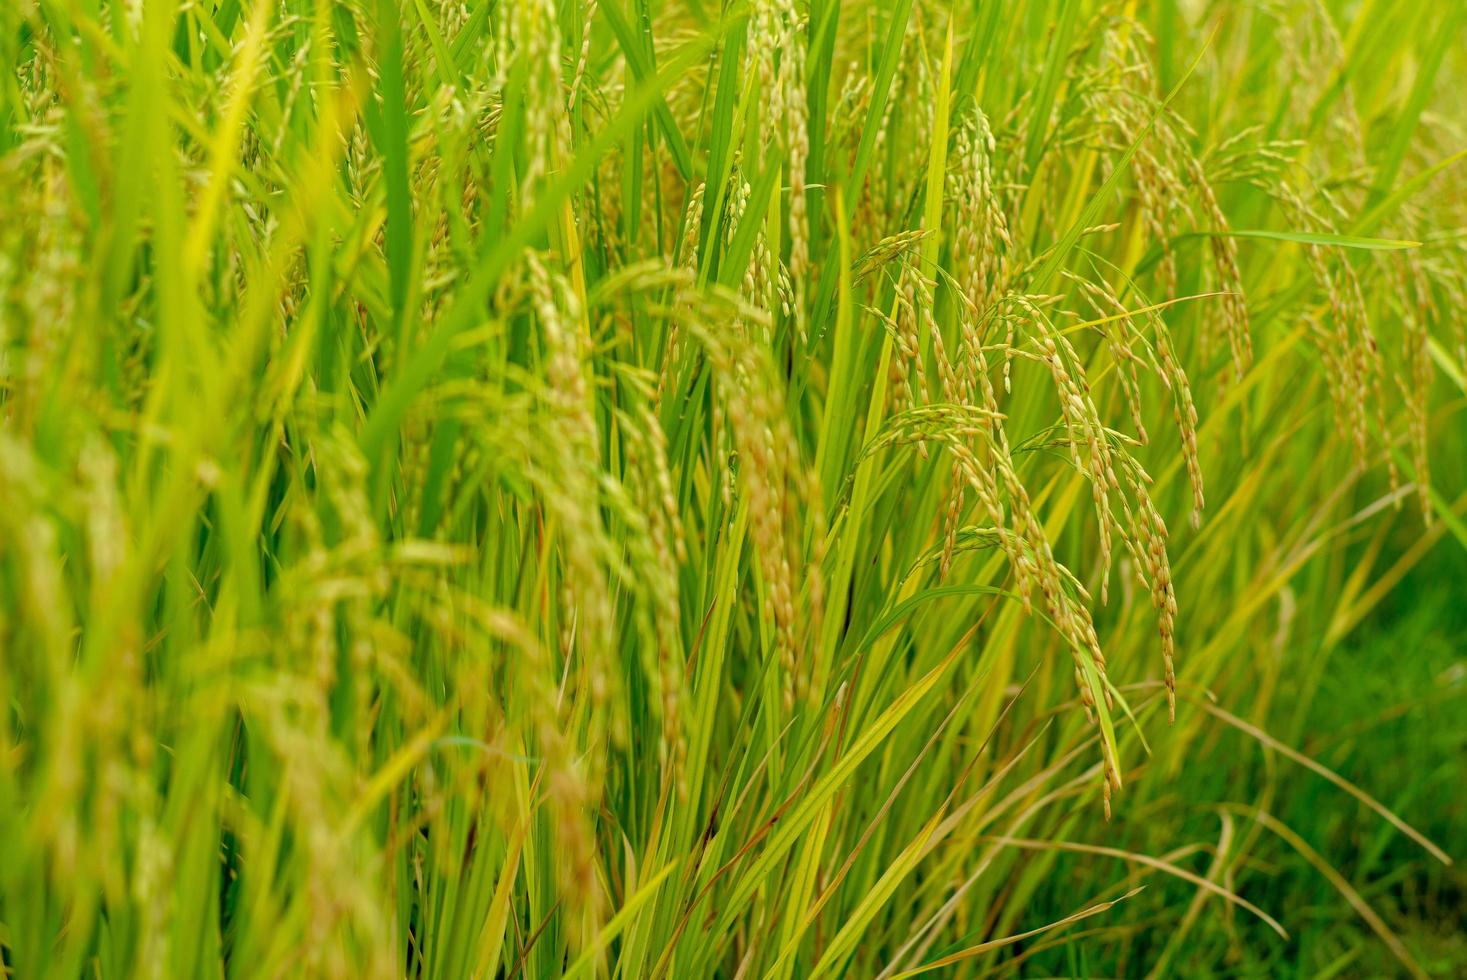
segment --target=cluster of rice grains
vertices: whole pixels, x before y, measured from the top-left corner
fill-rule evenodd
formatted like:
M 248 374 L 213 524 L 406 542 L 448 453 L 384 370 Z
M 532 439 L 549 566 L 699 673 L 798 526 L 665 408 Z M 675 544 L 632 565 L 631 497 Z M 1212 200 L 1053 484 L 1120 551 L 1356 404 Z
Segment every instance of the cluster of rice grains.
M 858 264 L 858 281 L 874 283 L 877 303 L 884 283 L 892 313 L 870 304 L 864 310 L 889 332 L 893 347 L 890 383 L 892 417 L 867 451 L 910 442 L 925 460 L 929 443 L 944 447 L 952 457 L 951 487 L 942 514 L 941 573 L 949 574 L 959 533 L 987 532 L 1007 557 L 1026 609 L 1036 588 L 1046 616 L 1072 652 L 1080 701 L 1092 715 L 1099 699 L 1114 708 L 1114 695 L 1089 606 L 1091 595 L 1055 558 L 1042 518 L 1020 473 L 1005 414 L 1015 360 L 1041 365 L 1052 384 L 1060 416 L 1041 439 L 1058 442 L 1090 486 L 1096 517 L 1100 601 L 1107 601 L 1113 550 L 1120 541 L 1157 611 L 1169 705 L 1175 715 L 1173 655 L 1177 607 L 1166 548 L 1167 527 L 1147 489 L 1151 479 L 1127 445 L 1132 441 L 1109 427 L 1092 390 L 1086 356 L 1077 349 L 1055 308 L 1066 296 L 1032 293 L 1045 252 L 1033 253 L 1009 231 L 1020 175 L 1016 133 L 1001 150 L 982 109 L 973 104 L 956 124 L 949 158 L 947 228 L 897 233 L 875 243 Z M 1172 393 L 1186 466 L 1194 491 L 1194 521 L 1199 520 L 1203 502 L 1195 407 L 1166 323 L 1154 308 L 1133 314 L 1105 281 L 1064 272 L 1064 279 L 1100 316 L 1081 325 L 1099 329 L 1139 440 L 1145 443 L 1138 369 L 1150 367 Z M 1192 181 L 1166 169 L 1153 150 L 1135 174 L 1143 218 L 1164 242 L 1201 169 L 1189 155 Z M 1111 63 L 1076 83 L 1089 99 L 1108 95 L 1129 110 L 1134 133 L 1118 122 L 1122 150 L 1149 128 L 1153 101 L 1111 89 L 1137 72 Z M 1219 280 L 1235 288 L 1224 292 L 1228 338 L 1241 376 L 1248 346 L 1230 240 L 1217 252 Z M 944 265 L 923 267 L 922 240 L 943 231 L 952 243 Z M 1111 741 L 1105 739 L 1105 808 L 1122 779 Z M 1176 285 L 1167 255 L 1159 276 L 1169 299 Z M 921 351 L 930 350 L 937 386 L 932 390 Z M 1126 23 L 1098 35 L 1110 40 L 1131 33 Z M 1175 135 L 1162 144 L 1179 157 L 1186 144 Z M 964 500 L 970 491 L 979 505 L 970 518 Z M 1087 235 L 1115 231 L 1108 226 L 1085 229 Z M 962 529 L 964 519 L 978 519 L 984 526 Z M 1004 181 L 995 170 L 1008 160 Z M 948 328 L 938 321 L 939 299 Z M 1204 182 L 1199 196 L 1213 202 Z M 1097 120 L 1122 114 L 1095 112 Z
M 1091 713 L 1099 700 L 1115 705 L 1085 587 L 1058 562 L 1025 483 L 1044 479 L 1032 468 L 1021 478 L 1005 412 L 1015 360 L 1044 366 L 1060 411 L 1046 438 L 1061 444 L 1092 490 L 1100 603 L 1107 602 L 1113 554 L 1118 543 L 1155 609 L 1170 714 L 1175 717 L 1175 634 L 1178 609 L 1167 550 L 1168 527 L 1150 493 L 1151 478 L 1131 447 L 1147 444 L 1140 373 L 1148 370 L 1170 394 L 1179 447 L 1192 493 L 1191 522 L 1198 527 L 1205 503 L 1196 406 L 1165 309 L 1188 298 L 1211 305 L 1199 324 L 1198 354 L 1205 365 L 1222 349 L 1226 366 L 1215 379 L 1222 390 L 1241 381 L 1254 359 L 1236 241 L 1218 203 L 1212 180 L 1250 180 L 1271 191 L 1298 226 L 1326 231 L 1332 222 L 1311 212 L 1279 174 L 1291 169 L 1290 144 L 1250 145 L 1247 131 L 1199 156 L 1197 134 L 1165 101 L 1151 70 L 1152 40 L 1138 23 L 1103 12 L 1078 33 L 1084 40 L 1067 58 L 1070 96 L 1086 111 L 1055 118 L 1055 146 L 1087 146 L 1126 172 L 1137 221 L 1156 257 L 1142 264 L 1152 294 L 1094 253 L 1077 264 L 1088 271 L 1058 270 L 1068 293 L 1044 293 L 1055 284 L 1039 280 L 1053 245 L 1011 234 L 1028 191 L 1022 150 L 1033 115 L 997 135 L 978 103 L 969 100 L 951 128 L 943 227 L 889 232 L 870 245 L 853 270 L 853 279 L 869 291 L 861 311 L 890 336 L 888 417 L 879 433 L 869 433 L 865 453 L 908 444 L 923 461 L 935 445 L 951 456 L 951 488 L 938 518 L 942 576 L 950 574 L 959 532 L 1004 551 L 1026 607 L 1037 588 L 1048 619 L 1072 651 L 1081 701 Z M 1367 399 L 1375 401 L 1377 427 L 1388 444 L 1381 386 L 1387 374 L 1366 320 L 1358 277 L 1338 251 L 1308 244 L 1309 261 L 1328 306 L 1308 315 L 1342 423 L 1366 461 Z M 932 117 L 921 111 L 902 120 L 904 145 L 888 145 L 891 116 L 898 105 L 932 107 L 930 63 L 920 60 L 896 84 L 914 91 L 887 104 L 875 135 L 874 152 L 898 163 L 880 182 L 870 179 L 852 203 L 860 237 L 914 221 Z M 1434 308 L 1415 261 L 1389 265 L 1416 286 L 1404 315 L 1412 326 L 1401 373 L 1416 469 L 1425 487 L 1427 320 Z M 1197 295 L 1179 297 L 1176 242 L 1200 230 L 1210 262 L 1188 275 Z M 1093 374 L 1110 375 L 1134 429 L 1130 437 L 1111 427 L 1108 403 L 1091 389 Z M 870 77 L 854 70 L 839 99 L 844 119 L 871 109 Z M 1120 765 L 1106 747 L 1105 805 L 1120 782 Z M 1106 357 L 1076 347 L 1075 326 L 1097 335 Z M 745 294 L 759 298 L 765 254 L 757 253 L 759 271 L 745 273 Z M 1080 299 L 1094 314 L 1089 318 L 1057 309 L 1068 299 Z M 1120 224 L 1082 228 L 1081 238 L 1115 234 Z M 789 39 L 770 27 L 770 51 L 787 49 Z M 803 219 L 792 180 L 789 221 Z M 854 157 L 860 132 L 852 129 L 843 142 Z M 1396 463 L 1382 456 L 1394 483 Z M 928 248 L 940 236 L 947 248 Z M 975 518 L 987 527 L 962 527 Z

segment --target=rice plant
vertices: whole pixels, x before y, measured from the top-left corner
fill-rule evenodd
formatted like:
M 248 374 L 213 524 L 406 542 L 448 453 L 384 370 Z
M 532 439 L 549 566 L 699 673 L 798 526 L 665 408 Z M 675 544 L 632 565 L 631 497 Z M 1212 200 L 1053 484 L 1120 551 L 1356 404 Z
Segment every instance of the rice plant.
M 1448 974 L 1465 969 L 1462 770 L 1467 523 L 1467 5 L 1321 0 L 10 0 L 0 13 L 0 969 L 14 977 L 803 977 Z M 1413 718 L 1396 761 L 1372 739 Z

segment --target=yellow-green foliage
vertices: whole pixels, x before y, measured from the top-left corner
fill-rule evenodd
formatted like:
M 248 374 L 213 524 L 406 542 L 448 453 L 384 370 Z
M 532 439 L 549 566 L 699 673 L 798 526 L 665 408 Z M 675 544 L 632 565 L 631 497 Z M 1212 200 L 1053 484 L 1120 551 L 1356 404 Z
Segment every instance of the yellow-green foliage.
M 1335 769 L 1308 752 L 1302 723 L 1273 731 L 1280 691 L 1306 707 L 1363 621 L 1411 601 L 1408 573 L 1466 545 L 1463 451 L 1467 20 L 1462 4 L 1327 0 L 6 0 L 0 16 L 0 961 L 13 976 L 896 977 L 922 973 L 1427 969 L 1371 879 L 1436 889 L 1450 848 L 1371 795 L 1372 772 Z M 1405 847 L 1383 870 L 1273 813 L 1300 783 Z M 1321 884 L 1345 950 L 1304 944 L 1269 860 Z

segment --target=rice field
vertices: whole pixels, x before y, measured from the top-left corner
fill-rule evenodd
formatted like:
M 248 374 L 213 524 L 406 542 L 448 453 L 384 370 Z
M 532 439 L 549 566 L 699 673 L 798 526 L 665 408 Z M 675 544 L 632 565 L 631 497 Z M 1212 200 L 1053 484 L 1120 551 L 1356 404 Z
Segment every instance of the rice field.
M 603 978 L 1460 976 L 1467 961 L 1467 616 L 1467 4 L 1331 0 L 7 0 L 0 21 L 0 976 L 29 977 Z

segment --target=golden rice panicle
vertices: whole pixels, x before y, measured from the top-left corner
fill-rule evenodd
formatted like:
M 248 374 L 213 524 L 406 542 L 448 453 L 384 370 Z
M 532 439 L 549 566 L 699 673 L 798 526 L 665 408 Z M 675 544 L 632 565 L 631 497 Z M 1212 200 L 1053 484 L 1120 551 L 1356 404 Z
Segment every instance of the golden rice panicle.
M 1111 493 L 1118 488 L 1111 448 L 1077 354 L 1067 338 L 1053 327 L 1047 315 L 1026 297 L 1016 297 L 1015 302 L 1035 331 L 1034 341 L 1039 350 L 1039 358 L 1047 369 L 1054 384 L 1060 407 L 1064 435 L 1076 470 L 1086 475 L 1090 484 L 1099 537 L 1102 603 L 1107 600 L 1114 534 L 1118 529 L 1111 502 Z
M 776 659 L 781 666 L 786 707 L 792 707 L 805 691 L 804 665 L 799 658 L 794 569 L 799 565 L 800 533 L 790 517 L 799 509 L 795 492 L 802 483 L 796 473 L 802 463 L 766 346 L 756 343 L 750 333 L 768 330 L 767 313 L 727 297 L 694 292 L 685 298 L 689 327 L 701 343 L 720 386 L 720 398 L 738 454 L 738 487 L 747 500 L 752 541 L 772 621 Z
M 640 405 L 622 428 L 627 439 L 628 473 L 635 478 L 637 497 L 630 516 L 645 521 L 645 548 L 637 534 L 632 537 L 632 550 L 641 560 L 640 585 L 651 612 L 657 655 L 657 675 L 662 723 L 662 753 L 666 774 L 673 775 L 680 798 L 686 797 L 686 775 L 681 767 L 687 751 L 681 722 L 684 679 L 684 657 L 680 629 L 678 564 L 686 560 L 686 550 L 668 462 L 666 438 L 659 420 L 647 405 Z
M 776 653 L 782 668 L 786 703 L 792 706 L 805 690 L 805 666 L 798 656 L 795 568 L 802 566 L 798 513 L 819 498 L 814 486 L 802 475 L 799 451 L 769 358 L 770 310 L 781 301 L 787 314 L 794 299 L 790 294 L 787 275 L 762 230 L 755 236 L 754 249 L 743 275 L 739 299 L 688 289 L 679 301 L 689 327 L 698 335 L 724 393 L 719 402 L 727 416 L 739 456 L 738 471 L 742 492 L 748 496 L 751 532 L 774 625 Z M 727 245 L 743 217 L 752 189 L 736 167 L 728 206 Z M 812 583 L 807 566 L 801 580 Z
M 684 230 L 677 252 L 679 270 L 688 274 L 696 274 L 699 260 L 698 250 L 706 196 L 706 182 L 700 182 L 691 194 L 686 209 Z M 683 327 L 680 317 L 672 316 L 664 319 L 664 336 L 661 355 L 657 360 L 656 379 L 653 401 L 659 407 L 670 384 L 676 383 L 682 351 Z M 664 272 L 655 261 L 646 271 L 653 278 Z
M 961 388 L 955 365 L 947 350 L 942 329 L 937 318 L 936 282 L 922 274 L 914 262 L 911 275 L 912 297 L 919 311 L 923 330 L 932 345 L 932 352 L 937 368 L 941 401 L 950 404 L 961 404 Z
M 953 454 L 955 466 L 989 511 L 1019 583 L 1019 591 L 1027 610 L 1032 587 L 1039 590 L 1044 611 L 1069 649 L 1073 658 L 1079 696 L 1093 721 L 1097 721 L 1094 701 L 1086 677 L 1085 660 L 1100 677 L 1108 706 L 1112 696 L 1104 686 L 1105 660 L 1083 592 L 1068 571 L 1055 559 L 1042 524 L 1032 510 L 1027 493 L 1012 466 L 1000 425 L 989 429 L 977 423 L 983 412 L 958 406 L 937 406 L 910 410 L 889 420 L 885 435 L 868 447 L 868 452 L 887 446 L 935 441 L 946 446 Z M 964 438 L 991 435 L 993 458 L 1011 503 L 1014 534 L 1005 533 L 1002 514 L 985 465 L 981 465 Z M 1106 749 L 1105 779 L 1119 788 L 1119 763 Z M 1072 595 L 1072 589 L 1080 593 L 1080 599 Z
M 81 261 L 80 217 L 68 183 L 51 148 L 38 141 L 31 151 L 44 155 L 40 173 L 32 180 L 8 180 L 0 185 L 0 192 L 12 192 L 9 200 L 18 214 L 33 211 L 39 215 L 38 221 L 0 222 L 0 345 L 0 391 L 6 396 L 4 421 L 24 432 L 45 405 L 44 389 L 50 367 L 68 349 L 77 357 L 90 356 L 90 345 L 75 345 L 71 338 L 79 313 L 91 313 L 79 305 L 89 298 L 81 289 L 87 268 Z M 147 354 L 147 345 L 139 338 L 137 356 L 128 365 L 127 391 L 140 401 L 145 386 L 140 359 Z
M 599 439 L 587 379 L 585 319 L 578 296 L 564 277 L 549 270 L 541 256 L 528 252 L 525 264 L 530 300 L 543 337 L 547 387 L 543 395 L 549 411 L 548 427 L 562 450 L 543 454 L 542 464 L 554 475 L 547 481 L 547 505 L 559 523 L 558 549 L 565 564 L 562 580 L 561 651 L 569 661 L 579 649 L 578 675 L 596 710 L 592 717 L 611 720 L 608 734 L 615 744 L 625 743 L 625 713 L 612 707 L 619 704 L 619 671 L 615 665 L 615 619 L 602 554 L 607 547 L 599 509 Z M 603 758 L 598 751 L 591 755 L 593 785 L 599 782 Z
M 1160 374 L 1173 396 L 1173 414 L 1180 436 L 1183 458 L 1192 492 L 1191 524 L 1200 528 L 1205 503 L 1204 480 L 1198 447 L 1199 420 L 1188 377 L 1181 367 L 1168 326 L 1160 313 L 1153 313 L 1150 319 L 1153 325 L 1154 348 Z
M 1166 528 L 1146 489 L 1148 478 L 1130 455 L 1114 446 L 1085 380 L 1080 359 L 1065 335 L 1054 329 L 1044 311 L 1028 297 L 1012 295 L 1008 298 L 1022 322 L 1031 328 L 1039 359 L 1047 368 L 1059 399 L 1063 429 L 1075 468 L 1087 476 L 1095 505 L 1102 572 L 1101 599 L 1105 601 L 1113 539 L 1119 536 L 1136 555 L 1158 615 L 1169 702 L 1174 698 L 1175 683 L 1173 661 L 1176 608 L 1166 547 Z M 1061 634 L 1069 639 L 1076 654 L 1089 656 L 1103 677 L 1104 660 L 1087 606 L 1068 598 L 1060 568 L 1053 558 L 1038 521 L 1031 515 L 1015 514 L 1029 526 L 1030 547 L 1038 558 L 1038 578 L 1046 608 Z M 1119 788 L 1119 760 L 1107 759 L 1106 781 Z M 1136 502 L 1135 509 L 1121 492 L 1116 469 L 1121 468 Z M 1128 517 L 1123 529 L 1115 515 L 1115 505 Z M 1089 696 L 1082 685 L 1081 698 L 1091 708 Z M 1083 666 L 1076 661 L 1077 677 L 1084 678 Z M 1096 287 L 1096 298 L 1106 297 L 1105 291 Z
M 1098 319 L 1110 321 L 1098 325 L 1115 368 L 1118 383 L 1139 442 L 1144 445 L 1149 441 L 1142 416 L 1139 371 L 1141 362 L 1132 347 L 1138 341 L 1136 326 L 1120 301 L 1103 282 L 1095 282 L 1065 270 L 1063 275 L 1077 287 L 1089 306 L 1098 314 Z
M 977 315 L 967 296 L 955 286 L 956 312 L 959 322 L 959 347 L 955 366 L 951 369 L 953 377 L 949 387 L 952 393 L 949 400 L 958 405 L 982 407 L 985 413 L 981 426 L 986 429 L 992 426 L 998 413 L 996 407 L 987 404 L 977 405 L 978 392 L 975 377 L 980 370 L 987 375 L 986 361 L 982 360 L 981 341 L 975 354 L 972 348 L 979 331 L 974 325 Z M 950 568 L 965 501 L 965 486 L 969 484 L 958 466 L 954 465 L 950 478 L 947 501 L 941 513 L 943 541 L 941 575 L 946 576 Z M 986 512 L 993 515 L 996 509 L 981 500 Z M 994 526 L 1002 524 L 1000 512 Z M 987 393 L 991 395 L 991 383 Z
M 756 0 L 753 13 L 753 42 L 750 46 L 750 57 L 757 58 L 761 87 L 768 100 L 769 118 L 766 123 L 781 132 L 785 153 L 785 176 L 789 192 L 789 270 L 793 282 L 803 285 L 809 258 L 809 237 L 805 185 L 805 173 L 809 150 L 808 117 L 805 92 L 805 32 L 802 19 L 792 0 Z
M 707 187 L 706 181 L 700 181 L 689 195 L 685 212 L 683 235 L 678 247 L 677 258 L 684 267 L 696 271 L 699 257 L 698 250 L 704 213 Z
M 1358 458 L 1362 463 L 1367 459 L 1369 436 L 1368 415 L 1373 398 L 1378 409 L 1382 368 L 1379 350 L 1368 323 L 1368 317 L 1358 277 L 1347 260 L 1342 257 L 1336 269 L 1327 269 L 1325 273 L 1331 312 L 1336 321 L 1335 339 L 1342 345 L 1343 375 L 1350 389 L 1346 392 L 1350 431 L 1355 443 Z M 1395 481 L 1394 463 L 1390 462 L 1393 485 Z M 1388 439 L 1388 431 L 1382 427 L 1382 439 Z
M 575 69 L 567 100 L 568 109 L 574 112 L 584 84 L 589 61 L 592 36 L 592 28 L 597 9 L 597 0 L 584 0 L 581 13 L 583 28 Z
M 1189 211 L 1187 194 L 1175 164 L 1173 144 L 1165 138 L 1165 123 L 1159 119 L 1160 108 L 1148 58 L 1140 47 L 1142 42 L 1140 25 L 1129 19 L 1100 17 L 1108 22 L 1100 33 L 1100 61 L 1098 67 L 1079 86 L 1090 110 L 1088 115 L 1102 126 L 1102 137 L 1109 152 L 1116 157 L 1134 147 L 1130 166 L 1141 219 L 1161 253 L 1155 273 L 1162 295 L 1169 299 L 1176 294 L 1176 256 L 1171 243 L 1176 233 L 1174 224 Z
M 772 260 L 765 231 L 761 227 L 754 240 L 752 253 L 741 280 L 741 291 L 744 298 L 762 310 L 771 310 L 776 277 L 771 275 Z M 745 178 L 737 158 L 731 179 L 733 186 L 728 197 L 724 247 L 730 246 L 744 217 L 753 189 Z
M 1151 479 L 1134 459 L 1125 455 L 1124 471 L 1135 502 L 1135 511 L 1129 511 L 1131 532 L 1127 539 L 1136 562 L 1138 576 L 1149 591 L 1156 614 L 1162 649 L 1170 721 L 1175 721 L 1175 637 L 1177 608 L 1170 562 L 1167 550 L 1168 528 L 1152 501 L 1148 488 Z
M 984 429 L 993 428 L 1000 413 L 984 349 L 986 329 L 994 322 L 992 311 L 1006 283 L 1009 255 L 1014 247 L 1003 202 L 996 187 L 993 163 L 996 143 L 986 116 L 977 105 L 955 126 L 954 147 L 947 179 L 947 197 L 952 209 L 953 275 L 950 285 L 959 326 L 959 345 L 944 381 L 947 400 L 984 408 Z M 942 574 L 948 572 L 964 505 L 965 485 L 972 485 L 995 528 L 1004 524 L 996 486 L 990 479 L 977 482 L 966 478 L 961 467 L 954 466 L 943 519 L 945 524 Z M 1007 452 L 1000 425 L 998 431 L 976 445 L 979 455 Z M 1010 356 L 1005 348 L 1005 371 Z
M 1220 319 L 1234 371 L 1234 380 L 1240 382 L 1251 365 L 1253 356 L 1251 335 L 1241 276 L 1238 265 L 1236 240 L 1227 234 L 1228 222 L 1220 207 L 1200 161 L 1188 152 L 1186 159 L 1192 186 L 1201 200 L 1203 213 L 1214 231 L 1223 233 L 1210 235 L 1208 239 L 1216 270 L 1217 288 L 1224 294 L 1220 297 L 1221 315 Z
M 589 815 L 598 798 L 569 735 L 559 705 L 555 666 L 532 630 L 512 611 L 495 607 L 474 596 L 459 596 L 455 607 L 468 615 L 489 653 L 510 666 L 512 697 L 503 701 L 525 715 L 508 719 L 512 725 L 525 729 L 514 733 L 509 743 L 511 755 L 525 754 L 528 749 L 543 759 L 537 778 L 545 804 L 549 807 L 556 845 L 564 850 L 565 860 L 555 864 L 560 885 L 572 912 L 572 921 L 601 921 L 600 892 L 595 883 L 596 844 Z M 512 739 L 529 738 L 521 747 Z
M 902 341 L 902 352 L 909 363 L 902 366 L 902 374 L 906 382 L 909 404 L 926 405 L 932 400 L 928 388 L 927 373 L 921 357 L 922 335 L 929 334 L 931 321 L 931 291 L 909 252 L 902 256 L 898 269 L 895 298 L 898 334 Z
M 1317 243 L 1303 246 L 1309 268 L 1327 302 L 1323 315 L 1307 312 L 1304 316 L 1325 372 L 1339 430 L 1352 440 L 1357 461 L 1364 466 L 1368 457 L 1370 417 L 1373 408 L 1382 444 L 1388 446 L 1391 441 L 1383 394 L 1385 363 L 1371 327 L 1359 276 L 1345 255 L 1332 253 Z M 1285 182 L 1275 189 L 1285 210 L 1298 225 L 1306 229 L 1328 231 L 1330 223 L 1291 186 Z M 1384 453 L 1393 489 L 1399 481 L 1392 454 Z M 1334 203 L 1321 190 L 1320 199 L 1326 207 L 1335 208 Z
M 1434 519 L 1429 490 L 1431 485 L 1430 468 L 1429 401 L 1432 377 L 1430 348 L 1432 323 L 1438 318 L 1426 272 L 1417 261 L 1409 257 L 1394 265 L 1397 274 L 1399 294 L 1402 298 L 1404 355 L 1408 372 L 1397 379 L 1406 409 L 1406 418 L 1416 493 L 1425 525 L 1430 528 Z
M 279 792 L 286 803 L 281 817 L 312 854 L 312 860 L 295 868 L 297 897 L 311 929 L 322 935 L 353 933 L 387 957 L 381 900 L 370 865 L 376 857 L 370 845 L 348 833 L 354 796 L 371 774 L 370 723 L 352 729 L 341 739 L 332 736 L 333 704 L 345 704 L 354 718 L 370 719 L 373 693 L 361 680 L 373 674 L 383 678 L 406 726 L 423 724 L 429 711 L 419 687 L 402 664 L 403 637 L 375 612 L 393 582 L 386 566 L 386 552 L 366 493 L 367 467 L 350 433 L 304 420 L 298 435 L 309 452 L 315 490 L 286 500 L 282 515 L 283 552 L 297 556 L 281 569 L 266 614 L 270 633 L 220 636 L 227 623 L 213 621 L 214 643 L 239 644 L 240 652 L 270 667 L 231 696 L 270 756 L 278 763 Z M 349 976 L 352 972 L 340 943 L 308 953 L 307 962 L 322 976 Z M 207 712 L 223 707 L 202 702 L 188 725 L 218 724 Z
M 925 232 L 907 232 L 882 239 L 857 262 L 856 279 L 863 280 L 874 277 L 889 282 L 893 290 L 891 314 L 875 306 L 865 306 L 864 310 L 884 326 L 895 348 L 888 367 L 889 411 L 894 414 L 929 403 L 925 372 L 920 362 L 921 336 L 930 315 L 930 309 L 923 305 L 924 294 L 912 256 L 918 243 L 925 237 Z M 919 453 L 926 459 L 926 446 L 919 446 Z
M 34 684 L 33 698 L 50 712 L 54 736 L 32 749 L 38 767 L 33 781 L 33 845 L 63 881 L 84 874 L 100 881 L 105 894 L 121 896 L 127 884 L 121 867 L 108 861 L 101 848 L 116 844 L 117 820 L 108 818 L 123 811 L 117 795 L 128 786 L 133 765 L 109 732 L 125 718 L 118 714 L 134 708 L 138 687 L 136 651 L 132 643 L 123 648 L 108 676 L 111 696 L 103 699 L 74 664 L 77 613 L 69 598 L 70 584 L 59 556 L 67 528 L 68 494 L 58 493 L 54 474 L 19 435 L 0 427 L 0 557 L 19 585 L 7 607 L 15 617 L 0 616 L 0 661 L 4 666 L 0 687 L 9 697 L 23 697 Z M 101 778 L 88 779 L 88 756 L 102 769 Z M 7 751 L 15 752 L 11 727 L 4 730 Z
M 511 0 L 500 22 L 496 63 L 505 74 L 515 59 L 527 66 L 524 111 L 521 138 L 527 141 L 526 168 L 519 181 L 521 203 L 528 207 L 533 201 L 539 181 L 556 168 L 569 134 L 562 71 L 561 39 L 555 0 Z
M 1192 492 L 1191 523 L 1198 528 L 1205 504 L 1204 483 L 1197 443 L 1199 421 L 1188 377 L 1181 367 L 1170 330 L 1160 310 L 1151 310 L 1140 315 L 1151 328 L 1150 355 L 1155 372 L 1172 395 L 1174 420 L 1178 429 L 1183 459 Z M 1097 314 L 1117 318 L 1105 327 L 1129 405 L 1142 443 L 1147 441 L 1145 430 L 1139 419 L 1139 358 L 1131 348 L 1132 343 L 1145 343 L 1142 334 L 1122 301 L 1104 281 L 1071 277 L 1090 301 Z M 1130 336 L 1128 340 L 1122 340 L 1122 332 Z M 1113 326 L 1117 328 L 1115 335 L 1110 332 Z
M 1195 136 L 1186 122 L 1163 103 L 1146 48 L 1152 41 L 1143 27 L 1130 19 L 1117 19 L 1104 34 L 1101 75 L 1086 92 L 1097 118 L 1108 121 L 1115 132 L 1109 143 L 1112 154 L 1134 147 L 1131 166 L 1141 217 L 1161 253 L 1156 272 L 1163 298 L 1175 299 L 1177 286 L 1176 257 L 1171 243 L 1185 225 L 1209 232 L 1208 241 L 1222 316 L 1205 322 L 1216 323 L 1228 348 L 1235 381 L 1241 379 L 1252 361 L 1252 344 L 1234 238 L 1225 233 L 1229 227 L 1199 156 L 1190 148 Z M 1207 328 L 1202 335 L 1204 354 L 1210 353 L 1216 331 Z
M 996 150 L 995 140 L 987 116 L 976 106 L 956 127 L 947 198 L 952 202 L 955 269 L 953 274 L 966 298 L 980 317 L 985 315 L 1003 289 L 1007 272 L 1009 254 L 1014 248 L 1004 204 L 997 188 L 993 162 Z

